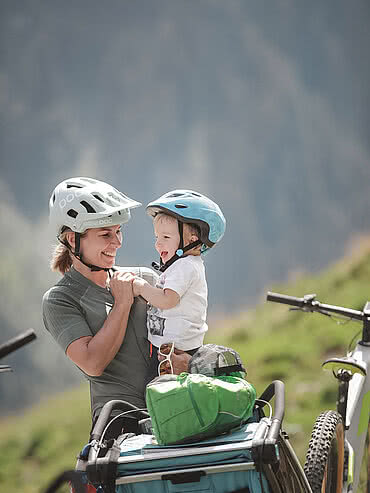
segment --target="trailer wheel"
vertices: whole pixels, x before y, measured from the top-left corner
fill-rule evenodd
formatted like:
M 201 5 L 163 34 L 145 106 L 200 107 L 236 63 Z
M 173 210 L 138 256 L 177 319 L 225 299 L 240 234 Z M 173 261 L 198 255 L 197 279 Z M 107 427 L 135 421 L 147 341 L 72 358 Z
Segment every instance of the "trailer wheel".
M 315 423 L 311 436 L 304 466 L 304 471 L 310 484 L 313 493 L 341 493 L 343 484 L 344 452 L 344 429 L 341 416 L 335 411 L 325 411 L 319 415 Z

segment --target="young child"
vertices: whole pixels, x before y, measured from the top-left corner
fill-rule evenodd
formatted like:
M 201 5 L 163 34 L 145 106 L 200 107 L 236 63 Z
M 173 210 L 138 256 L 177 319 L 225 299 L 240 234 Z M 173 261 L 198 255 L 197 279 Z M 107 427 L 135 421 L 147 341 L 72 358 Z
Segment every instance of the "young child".
M 203 343 L 205 333 L 208 328 L 206 321 L 208 292 L 202 255 L 220 241 L 224 234 L 226 221 L 218 205 L 200 193 L 188 190 L 176 190 L 165 194 L 147 205 L 147 213 L 152 216 L 156 241 L 155 247 L 160 256 L 160 263 L 157 267 L 161 274 L 155 288 L 141 278 L 134 279 L 133 286 L 135 296 L 141 295 L 148 303 L 147 322 L 149 339 L 153 346 L 152 365 L 150 372 L 150 379 L 158 374 L 158 352 L 163 356 L 173 352 L 175 348 L 193 354 Z M 171 363 L 169 358 L 159 364 L 160 373 L 172 373 Z

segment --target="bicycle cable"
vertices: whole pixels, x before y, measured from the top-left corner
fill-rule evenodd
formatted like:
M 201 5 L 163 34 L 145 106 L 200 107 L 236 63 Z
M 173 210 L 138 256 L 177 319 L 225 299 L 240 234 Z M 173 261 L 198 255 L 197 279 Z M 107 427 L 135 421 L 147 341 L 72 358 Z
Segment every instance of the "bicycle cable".
M 353 337 L 350 342 L 348 346 L 348 348 L 347 352 L 352 352 L 353 349 L 351 349 L 352 345 L 353 345 L 355 340 L 358 338 L 361 333 L 361 331 L 358 331 Z
M 101 449 L 103 444 L 103 440 L 107 430 L 109 427 L 115 420 L 124 415 L 137 412 L 140 411 L 147 411 L 147 409 L 145 408 L 139 408 L 137 409 L 129 410 L 121 413 L 111 419 L 107 424 L 102 433 L 102 435 L 98 443 L 98 453 Z
M 272 416 L 272 404 L 271 406 L 270 402 L 264 400 L 258 399 L 257 398 L 258 402 L 258 403 L 262 403 L 268 406 L 269 410 L 269 415 L 268 419 L 271 420 Z
M 337 324 L 340 325 L 344 325 L 350 322 L 357 322 L 357 320 L 351 317 L 347 317 L 338 315 L 336 315 L 325 313 L 327 315 Z M 361 333 L 361 329 L 353 336 L 347 348 L 347 353 L 352 351 L 352 349 L 351 348 L 354 342 L 358 337 Z M 321 313 L 320 311 L 317 313 Z

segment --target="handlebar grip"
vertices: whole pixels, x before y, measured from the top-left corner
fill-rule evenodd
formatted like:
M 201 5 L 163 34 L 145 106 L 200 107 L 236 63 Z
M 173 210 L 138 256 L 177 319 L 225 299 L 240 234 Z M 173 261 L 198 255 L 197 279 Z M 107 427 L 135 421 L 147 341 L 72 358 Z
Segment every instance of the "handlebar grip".
M 32 329 L 30 329 L 25 332 L 11 339 L 5 343 L 0 346 L 0 359 L 4 357 L 30 342 L 36 338 L 36 332 Z
M 280 294 L 278 293 L 268 292 L 267 295 L 266 300 L 269 301 L 285 304 L 298 307 L 301 308 L 305 306 L 305 302 L 304 298 L 300 298 L 287 295 Z

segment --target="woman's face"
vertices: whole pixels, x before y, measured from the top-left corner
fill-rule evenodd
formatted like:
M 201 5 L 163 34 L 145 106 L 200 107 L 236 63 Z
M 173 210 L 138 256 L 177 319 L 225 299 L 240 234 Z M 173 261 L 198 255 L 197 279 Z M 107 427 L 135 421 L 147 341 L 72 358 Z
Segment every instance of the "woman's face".
M 109 268 L 114 267 L 117 250 L 122 246 L 122 233 L 120 224 L 110 227 L 94 228 L 87 230 L 86 234 L 81 239 L 81 250 L 83 254 L 83 259 L 85 262 L 105 268 Z

